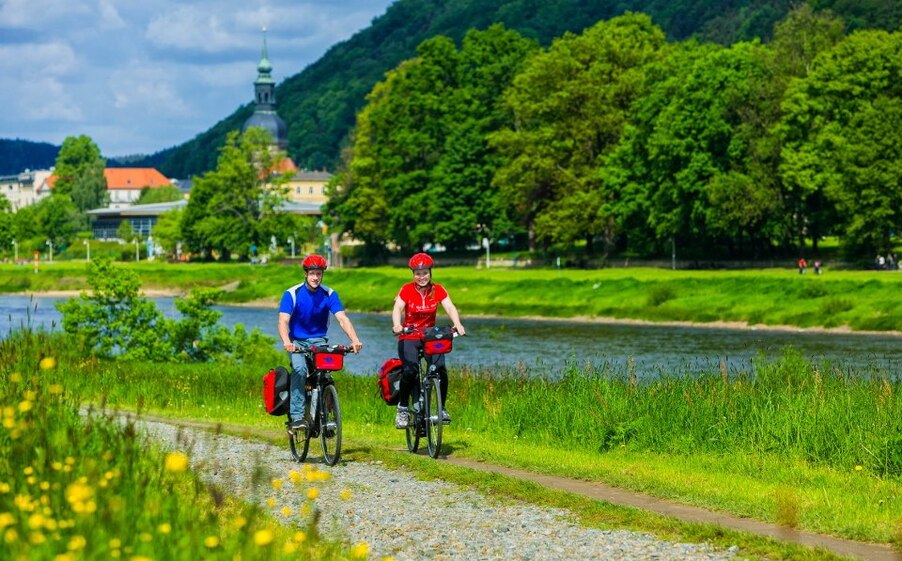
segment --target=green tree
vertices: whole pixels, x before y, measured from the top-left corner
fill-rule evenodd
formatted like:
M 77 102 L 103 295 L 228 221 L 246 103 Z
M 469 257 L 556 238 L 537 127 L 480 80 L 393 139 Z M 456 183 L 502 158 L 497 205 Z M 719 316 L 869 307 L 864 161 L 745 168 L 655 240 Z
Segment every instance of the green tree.
M 147 187 L 142 188 L 139 198 L 134 204 L 138 205 L 147 204 L 178 201 L 184 198 L 180 190 L 176 187 L 172 185 L 167 185 L 155 188 Z
M 285 155 L 271 149 L 272 137 L 261 128 L 252 128 L 243 133 L 232 132 L 221 152 L 216 169 L 195 179 L 192 194 L 183 216 L 182 230 L 189 249 L 194 252 L 211 255 L 213 250 L 218 251 L 222 260 L 228 260 L 233 254 L 242 257 L 248 256 L 251 243 L 260 246 L 264 239 L 269 242 L 262 225 L 267 217 L 276 213 L 279 206 L 285 198 L 285 184 L 289 178 L 274 172 Z
M 608 246 L 614 241 L 613 220 L 606 203 L 609 196 L 598 180 L 597 170 L 602 160 L 617 144 L 626 125 L 630 107 L 642 95 L 645 84 L 645 67 L 662 56 L 665 43 L 664 33 L 646 15 L 631 14 L 596 24 L 580 35 L 566 34 L 543 53 L 534 57 L 516 78 L 506 95 L 506 103 L 512 114 L 514 126 L 491 136 L 491 141 L 505 159 L 494 178 L 506 199 L 511 202 L 524 226 L 545 242 L 572 242 L 584 238 L 591 252 L 593 240 L 600 235 Z
M 899 171 L 902 130 L 893 127 L 898 125 L 898 101 L 902 96 L 902 33 L 869 31 L 853 33 L 831 49 L 816 57 L 811 73 L 790 85 L 783 106 L 784 116 L 779 128 L 783 143 L 781 172 L 785 183 L 809 200 L 820 195 L 838 207 L 835 228 L 842 235 L 845 249 L 851 257 L 861 258 L 891 249 L 890 234 L 901 228 Z
M 128 220 L 122 220 L 116 230 L 116 237 L 126 242 L 132 242 L 137 238 L 137 234 L 130 221 Z
M 182 208 L 174 208 L 160 215 L 157 219 L 157 221 L 153 228 L 153 238 L 169 256 L 175 255 L 178 243 L 182 240 L 182 222 L 184 211 Z
M 80 212 L 100 207 L 105 206 L 107 201 L 107 185 L 104 173 L 106 162 L 102 158 L 99 149 L 90 137 L 83 135 L 76 137 L 67 137 L 64 141 L 57 157 L 54 172 L 57 178 L 53 189 L 56 194 L 69 196 Z
M 11 205 L 4 195 L 0 194 L 0 247 L 2 247 L 4 252 L 12 245 L 12 241 L 16 239 L 15 222 L 14 216 L 11 211 Z

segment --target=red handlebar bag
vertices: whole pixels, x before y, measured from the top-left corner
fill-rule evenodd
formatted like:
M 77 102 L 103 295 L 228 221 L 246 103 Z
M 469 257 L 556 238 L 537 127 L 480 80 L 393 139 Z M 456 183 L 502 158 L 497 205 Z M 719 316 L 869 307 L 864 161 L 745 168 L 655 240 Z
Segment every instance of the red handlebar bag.
M 445 354 L 451 352 L 453 344 L 453 331 L 447 328 L 435 327 L 426 330 L 424 334 L 424 351 L 426 355 L 432 355 Z
M 319 370 L 334 371 L 342 369 L 344 355 L 339 353 L 315 352 L 314 355 L 314 367 Z
M 289 407 L 289 372 L 285 367 L 281 366 L 269 371 L 262 379 L 262 393 L 264 406 L 268 414 L 276 416 L 287 415 Z

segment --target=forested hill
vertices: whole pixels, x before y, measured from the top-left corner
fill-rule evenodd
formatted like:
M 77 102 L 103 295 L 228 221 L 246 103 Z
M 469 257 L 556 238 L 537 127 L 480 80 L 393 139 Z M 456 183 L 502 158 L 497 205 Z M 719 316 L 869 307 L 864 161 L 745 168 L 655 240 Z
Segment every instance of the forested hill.
M 775 23 L 785 16 L 793 2 L 788 0 L 538 0 L 398 0 L 368 27 L 330 49 L 323 57 L 277 87 L 278 111 L 289 127 L 289 155 L 301 166 L 311 169 L 334 168 L 338 162 L 341 148 L 368 93 L 385 72 L 414 55 L 417 45 L 434 35 L 445 35 L 458 42 L 470 28 L 482 29 L 497 22 L 545 45 L 568 31 L 579 32 L 597 22 L 631 11 L 645 12 L 675 41 L 692 37 L 724 44 L 759 37 L 767 41 Z M 240 127 L 254 109 L 249 102 L 191 141 L 147 157 L 142 164 L 156 166 L 169 177 L 186 177 L 212 169 L 227 133 Z M 897 0 L 871 0 L 863 4 L 844 0 L 811 0 L 815 9 L 833 9 L 852 28 L 896 29 L 902 22 L 902 4 Z M 248 75 L 248 94 L 250 98 L 252 77 Z
M 0 175 L 8 175 L 17 174 L 27 169 L 47 169 L 54 165 L 60 147 L 44 142 L 35 142 L 19 139 L 0 139 Z

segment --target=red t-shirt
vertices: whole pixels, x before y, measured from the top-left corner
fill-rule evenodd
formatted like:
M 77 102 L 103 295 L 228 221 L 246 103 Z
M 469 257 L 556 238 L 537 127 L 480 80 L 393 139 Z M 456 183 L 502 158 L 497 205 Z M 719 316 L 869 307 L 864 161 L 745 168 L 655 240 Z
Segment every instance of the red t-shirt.
M 407 327 L 415 327 L 418 332 L 411 334 L 399 335 L 399 339 L 421 339 L 423 329 L 435 326 L 437 306 L 448 296 L 447 292 L 440 284 L 432 284 L 429 292 L 424 296 L 418 291 L 415 282 L 411 282 L 402 286 L 397 297 L 405 303 L 405 314 L 401 325 Z

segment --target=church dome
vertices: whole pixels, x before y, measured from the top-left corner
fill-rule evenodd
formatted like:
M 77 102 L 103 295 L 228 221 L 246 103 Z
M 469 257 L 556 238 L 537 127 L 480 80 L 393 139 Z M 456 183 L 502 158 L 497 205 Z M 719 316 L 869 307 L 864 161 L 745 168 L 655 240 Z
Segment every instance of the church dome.
M 251 127 L 259 127 L 265 129 L 271 134 L 274 143 L 280 150 L 284 150 L 288 147 L 287 125 L 274 111 L 261 111 L 257 110 L 244 122 L 243 131 Z

